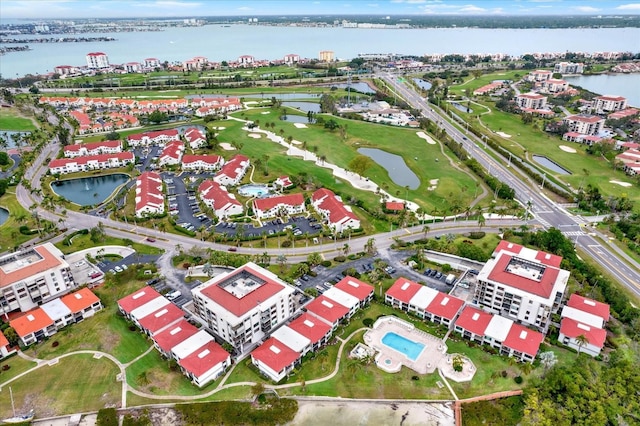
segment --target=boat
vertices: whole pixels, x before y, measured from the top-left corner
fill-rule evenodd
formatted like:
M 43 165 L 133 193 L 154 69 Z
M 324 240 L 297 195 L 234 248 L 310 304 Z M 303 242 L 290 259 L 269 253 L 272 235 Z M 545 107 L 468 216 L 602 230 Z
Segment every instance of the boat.
M 10 386 L 10 394 L 13 416 L 13 417 L 1 420 L 3 423 L 10 424 L 29 422 L 34 419 L 35 414 L 33 409 L 29 413 L 21 415 L 16 415 L 15 408 L 12 391 Z

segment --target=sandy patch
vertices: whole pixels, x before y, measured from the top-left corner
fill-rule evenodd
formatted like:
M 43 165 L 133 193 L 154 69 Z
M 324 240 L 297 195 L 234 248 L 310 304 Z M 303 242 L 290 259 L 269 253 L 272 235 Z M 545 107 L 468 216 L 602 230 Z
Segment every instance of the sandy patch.
M 266 115 L 270 113 L 269 111 L 266 111 L 261 113 L 262 115 Z
M 235 150 L 235 148 L 230 144 L 225 142 L 221 142 L 220 144 L 219 142 L 220 147 L 224 150 L 229 150 L 227 151 Z
M 631 187 L 632 185 L 631 183 L 618 181 L 616 180 L 611 180 L 610 183 L 612 183 L 625 187 Z
M 256 139 L 261 139 L 262 136 L 260 134 L 256 133 L 252 133 L 248 134 L 248 137 Z
M 423 139 L 427 141 L 428 144 L 435 145 L 436 143 L 430 136 L 421 131 L 416 133 L 416 134 L 418 137 Z
M 305 128 L 309 127 L 306 124 L 302 123 L 293 123 L 295 127 L 300 129 Z
M 396 425 L 400 424 L 404 426 L 420 425 L 427 426 L 434 425 L 451 426 L 455 424 L 452 405 L 443 403 L 409 403 L 397 402 L 393 403 L 353 402 L 318 400 L 308 401 L 300 400 L 298 404 L 298 411 L 294 419 L 288 426 L 296 426 L 300 425 L 311 426 L 330 424 L 334 426 L 371 425 Z
M 558 147 L 563 151 L 569 153 L 575 153 L 577 152 L 576 149 L 567 146 L 561 145 Z
M 500 136 L 504 138 L 511 138 L 511 135 L 507 134 L 503 132 L 498 131 L 498 132 L 495 133 L 498 134 Z
M 436 189 L 439 181 L 439 179 L 432 179 L 429 181 L 430 185 L 427 189 L 430 191 L 432 191 Z
M 214 127 L 211 129 L 216 130 L 224 130 L 227 128 L 225 127 Z

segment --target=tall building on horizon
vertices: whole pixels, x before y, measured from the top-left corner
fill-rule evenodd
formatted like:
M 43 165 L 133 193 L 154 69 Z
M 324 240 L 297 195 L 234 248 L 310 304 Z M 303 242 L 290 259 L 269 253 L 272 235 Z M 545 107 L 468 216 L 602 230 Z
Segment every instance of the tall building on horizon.
M 91 52 L 86 55 L 87 68 L 92 69 L 101 69 L 110 67 L 108 57 L 105 53 L 101 52 Z

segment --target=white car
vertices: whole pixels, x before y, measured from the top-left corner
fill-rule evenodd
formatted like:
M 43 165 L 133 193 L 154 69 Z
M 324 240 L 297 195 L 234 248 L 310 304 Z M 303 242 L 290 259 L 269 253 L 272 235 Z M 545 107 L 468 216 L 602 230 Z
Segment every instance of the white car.
M 119 266 L 115 266 L 115 268 L 114 268 L 116 272 L 121 272 L 124 270 Z
M 121 267 L 123 270 L 127 270 L 128 268 L 126 264 L 122 264 L 124 265 L 121 265 Z

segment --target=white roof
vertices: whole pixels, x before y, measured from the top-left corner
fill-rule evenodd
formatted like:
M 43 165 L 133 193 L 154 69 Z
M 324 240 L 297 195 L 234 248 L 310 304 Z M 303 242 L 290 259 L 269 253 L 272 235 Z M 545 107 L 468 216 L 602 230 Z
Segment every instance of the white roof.
M 287 326 L 283 326 L 270 335 L 281 342 L 281 343 L 299 353 L 303 351 L 303 349 L 311 344 L 310 340 L 294 330 Z
M 568 306 L 564 306 L 561 315 L 562 318 L 567 317 L 572 319 L 581 323 L 587 324 L 594 327 L 601 328 L 603 327 L 603 319 L 600 317 L 584 311 Z
M 42 309 L 54 322 L 65 317 L 66 316 L 72 314 L 71 310 L 59 299 L 55 299 L 40 306 Z
M 410 300 L 410 305 L 416 306 L 418 308 L 422 309 L 426 309 L 431 303 L 438 294 L 437 290 L 424 286 L 422 286 Z
M 160 309 L 170 303 L 165 297 L 160 296 L 131 311 L 131 317 L 135 319 L 139 320 Z
M 335 287 L 331 287 L 330 289 L 326 291 L 323 295 L 328 298 L 338 303 L 339 304 L 351 309 L 359 304 L 359 299 Z
M 512 320 L 502 317 L 498 315 L 493 315 L 485 331 L 485 336 L 490 337 L 496 341 L 503 342 L 506 338 L 513 324 Z
M 209 342 L 213 341 L 214 339 L 211 335 L 204 330 L 200 330 L 200 331 L 178 344 L 172 348 L 172 352 L 178 360 L 182 359 L 188 356 Z

